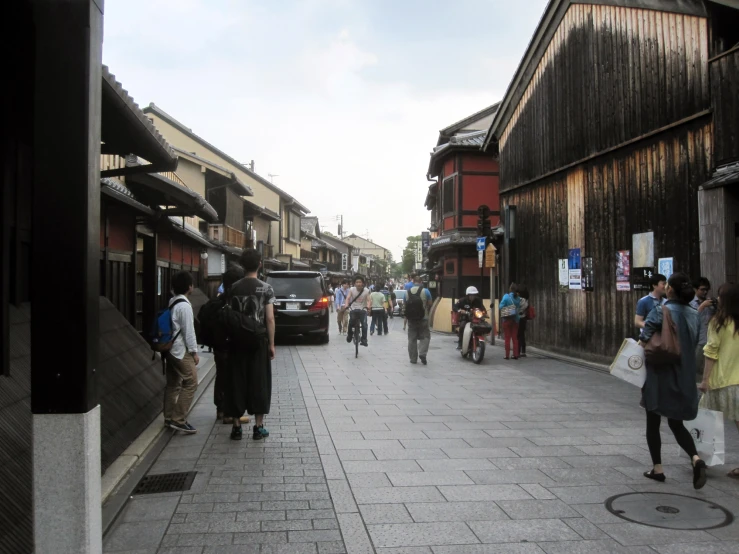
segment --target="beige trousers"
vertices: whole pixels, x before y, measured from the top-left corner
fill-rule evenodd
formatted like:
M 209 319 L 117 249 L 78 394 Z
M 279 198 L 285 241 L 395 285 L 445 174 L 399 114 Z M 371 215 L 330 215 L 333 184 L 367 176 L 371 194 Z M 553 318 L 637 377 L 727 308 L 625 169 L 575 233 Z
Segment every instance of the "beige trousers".
M 164 399 L 164 418 L 179 423 L 185 423 L 187 414 L 191 406 L 195 392 L 198 386 L 197 369 L 194 358 L 191 353 L 186 353 L 184 359 L 180 360 L 167 353 L 166 385 Z

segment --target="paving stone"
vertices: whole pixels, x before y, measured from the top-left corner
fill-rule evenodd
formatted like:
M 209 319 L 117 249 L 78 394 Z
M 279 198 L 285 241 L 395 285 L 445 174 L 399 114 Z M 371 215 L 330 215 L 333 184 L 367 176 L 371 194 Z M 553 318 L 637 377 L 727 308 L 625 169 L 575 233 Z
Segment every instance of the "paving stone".
M 510 470 L 502 471 L 497 468 L 493 470 L 470 470 L 464 472 L 477 484 L 518 484 L 531 483 L 556 484 L 553 480 L 539 470 Z
M 388 547 L 442 545 L 450 545 L 479 544 L 478 539 L 466 524 L 462 523 L 451 525 L 439 525 L 435 523 L 404 523 L 400 524 L 389 524 L 367 525 L 368 530 L 374 545 L 379 548 Z
M 317 543 L 319 554 L 346 554 L 346 549 L 343 541 L 337 541 L 321 542 Z
M 388 487 L 392 486 L 392 484 L 385 473 L 358 473 L 356 474 L 351 474 L 347 475 L 349 483 L 353 489 L 358 488 L 365 488 Z
M 233 537 L 231 533 L 209 533 L 207 534 L 183 534 L 178 536 L 177 543 L 178 546 L 201 546 L 224 545 L 232 545 Z
M 127 503 L 121 516 L 121 520 L 125 522 L 167 520 L 171 519 L 179 502 L 179 498 L 175 496 L 170 497 L 146 498 L 135 498 Z
M 398 487 L 414 486 L 437 485 L 455 485 L 474 484 L 474 481 L 463 472 L 459 471 L 431 472 L 426 471 L 424 472 L 387 473 L 387 475 L 393 486 Z
M 437 487 L 448 501 L 485 501 L 508 500 L 516 500 L 531 499 L 531 496 L 518 486 L 514 485 L 464 485 L 460 486 L 445 486 Z
M 409 503 L 405 505 L 413 521 L 421 523 L 432 522 L 450 522 L 473 521 L 479 520 L 488 521 L 509 519 L 508 515 L 494 502 L 447 502 L 425 503 Z
M 346 513 L 344 514 L 339 514 L 338 518 L 342 536 L 344 540 L 348 554 L 374 554 L 374 549 L 371 542 L 361 517 L 358 513 Z
M 358 510 L 351 488 L 346 480 L 329 480 L 328 484 L 330 492 L 330 497 L 333 502 L 334 509 L 338 513 L 344 513 L 357 512 Z
M 408 510 L 404 504 L 361 504 L 359 507 L 364 522 L 368 525 L 372 524 L 395 523 L 410 523 L 414 521 L 411 517 Z M 407 506 L 417 506 L 425 504 L 414 504 L 412 503 Z M 445 506 L 448 503 L 440 503 Z
M 158 547 L 167 529 L 168 521 L 144 522 L 139 521 L 135 522 L 118 524 L 109 535 L 105 537 L 104 545 L 105 551 L 119 551 L 152 548 Z
M 341 533 L 335 530 L 314 530 L 310 531 L 288 531 L 288 539 L 290 543 L 311 542 L 319 542 L 338 541 L 342 540 Z
M 498 543 L 528 541 L 556 541 L 577 540 L 581 537 L 559 519 L 533 519 L 529 520 L 495 521 L 478 521 L 469 523 L 470 528 L 483 543 Z
M 499 500 L 495 502 L 505 513 L 508 517 L 518 520 L 570 518 L 576 518 L 581 517 L 579 513 L 560 500 Z
M 427 487 L 397 487 L 363 488 L 354 490 L 355 499 L 358 504 L 394 504 L 410 502 L 444 502 L 445 499 L 436 487 L 425 486 Z
M 602 486 L 582 486 L 560 487 L 547 487 L 549 491 L 565 502 L 569 504 L 603 503 L 610 497 L 616 495 L 635 491 L 631 488 L 624 485 L 604 485 Z
M 509 544 L 495 544 L 456 546 L 445 546 L 441 547 L 437 546 L 432 548 L 433 554 L 543 554 L 544 552 L 540 547 L 535 544 L 521 544 L 507 543 Z
M 442 449 L 436 448 L 417 448 L 409 449 L 388 449 L 372 450 L 377 460 L 414 460 L 437 459 L 448 459 L 449 457 Z
M 593 540 L 608 539 L 607 535 L 600 530 L 597 526 L 583 518 L 570 518 L 568 519 L 563 519 L 564 522 L 584 539 L 589 540 Z
M 578 541 L 546 542 L 538 544 L 546 554 L 654 554 L 655 550 L 648 547 L 625 547 L 612 540 L 582 540 Z M 691 545 L 694 549 L 696 545 Z M 701 549 L 701 553 L 705 552 Z
M 414 460 L 392 460 L 390 461 L 349 461 L 343 462 L 344 469 L 347 474 L 356 473 L 382 473 L 408 471 L 424 471 Z
M 688 531 L 668 529 L 664 529 L 625 522 L 618 524 L 599 524 L 598 527 L 612 538 L 623 545 L 627 546 L 646 545 L 668 544 L 675 543 L 696 543 L 709 542 L 717 539 L 705 531 Z
M 486 459 L 473 458 L 471 459 L 447 459 L 419 460 L 418 463 L 426 472 L 449 472 L 473 470 L 495 470 L 496 466 L 490 461 Z

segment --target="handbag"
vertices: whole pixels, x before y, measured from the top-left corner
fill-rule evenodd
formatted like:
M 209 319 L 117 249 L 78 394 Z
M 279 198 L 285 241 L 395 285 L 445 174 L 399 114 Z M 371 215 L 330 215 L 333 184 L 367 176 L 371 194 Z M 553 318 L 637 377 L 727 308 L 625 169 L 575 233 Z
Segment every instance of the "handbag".
M 611 375 L 640 388 L 643 387 L 646 380 L 646 369 L 644 361 L 644 348 L 638 345 L 634 339 L 628 338 L 623 341 L 619 351 L 610 367 L 610 371 Z
M 513 305 L 506 306 L 500 309 L 500 313 L 503 318 L 513 317 L 517 314 L 517 310 L 516 306 L 512 304 Z
M 722 412 L 700 408 L 695 420 L 683 422 L 684 427 L 689 431 L 694 442 L 698 453 L 705 462 L 707 466 L 724 465 L 725 459 L 724 417 Z
M 670 311 L 666 305 L 661 307 L 663 317 L 661 330 L 654 333 L 645 346 L 645 357 L 648 362 L 655 364 L 668 364 L 679 363 L 681 358 L 681 350 L 676 325 L 672 319 Z
M 536 311 L 534 307 L 530 304 L 527 310 L 526 317 L 529 320 L 534 320 L 536 317 Z

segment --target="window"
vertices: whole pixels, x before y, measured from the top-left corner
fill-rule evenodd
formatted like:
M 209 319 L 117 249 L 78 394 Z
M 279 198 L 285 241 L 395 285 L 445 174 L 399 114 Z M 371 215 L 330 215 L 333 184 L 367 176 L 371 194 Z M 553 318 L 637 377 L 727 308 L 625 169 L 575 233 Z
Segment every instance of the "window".
M 454 194 L 454 190 L 455 178 L 451 177 L 444 180 L 442 186 L 443 190 L 442 193 L 443 197 L 442 206 L 442 211 L 444 215 L 454 213 L 455 209 Z
M 292 212 L 288 212 L 288 238 L 293 241 L 300 242 L 301 228 L 301 218 L 299 214 Z

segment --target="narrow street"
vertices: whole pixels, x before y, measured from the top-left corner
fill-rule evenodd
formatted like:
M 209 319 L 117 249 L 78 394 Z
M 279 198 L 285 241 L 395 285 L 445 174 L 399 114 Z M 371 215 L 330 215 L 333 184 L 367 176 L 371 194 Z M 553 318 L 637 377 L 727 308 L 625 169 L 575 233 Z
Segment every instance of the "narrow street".
M 641 476 L 651 463 L 643 435 L 643 417 L 637 389 L 600 372 L 534 356 L 518 361 L 503 361 L 500 347 L 490 347 L 481 366 L 460 359 L 451 336 L 432 334 L 428 366 L 409 364 L 401 320 L 391 320 L 389 336 L 370 336 L 370 345 L 355 360 L 353 348 L 335 333 L 327 346 L 281 343 L 275 363 L 273 409 L 266 423 L 272 435 L 263 443 L 229 441 L 229 427 L 213 421 L 212 391 L 206 391 L 189 419 L 200 430 L 196 436 L 174 436 L 150 473 L 198 470 L 193 486 L 188 492 L 138 496 L 131 500 L 105 540 L 105 552 L 148 554 L 384 552 L 422 554 L 473 553 L 629 553 L 736 552 L 739 547 L 739 523 L 707 530 L 681 530 L 631 523 L 609 512 L 603 504 L 608 498 L 625 493 L 665 492 L 712 501 L 734 513 L 739 512 L 739 482 L 727 478 L 724 466 L 709 471 L 708 486 L 694 492 L 687 458 L 680 457 L 667 425 L 663 424 L 663 456 L 668 483 L 652 483 Z M 739 462 L 735 429 L 727 428 L 727 467 Z M 688 512 L 685 525 L 700 527 L 699 514 Z

